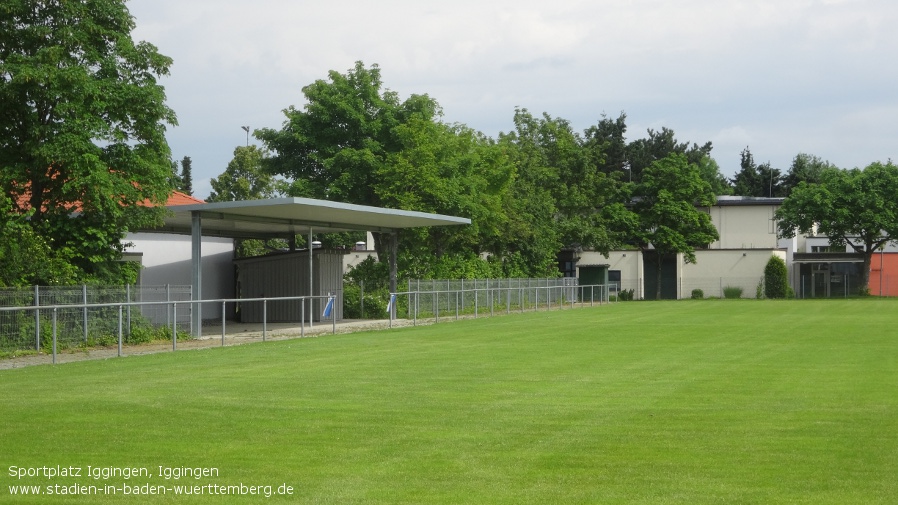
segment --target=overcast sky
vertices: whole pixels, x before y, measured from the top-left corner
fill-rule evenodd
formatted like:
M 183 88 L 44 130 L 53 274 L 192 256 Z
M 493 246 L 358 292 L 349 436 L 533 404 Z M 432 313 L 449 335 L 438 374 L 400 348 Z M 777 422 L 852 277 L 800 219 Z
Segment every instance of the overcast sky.
M 209 179 L 223 173 L 236 147 L 247 143 L 241 126 L 281 128 L 284 108 L 304 106 L 302 87 L 327 76 L 329 69 L 344 73 L 358 61 L 380 65 L 384 86 L 404 97 L 426 93 L 442 104 L 445 121 L 463 123 L 492 137 L 511 130 L 515 106 L 569 120 L 579 133 L 597 123 L 603 113 L 613 117 L 627 113 L 628 140 L 646 137 L 646 129 L 672 128 L 680 141 L 713 142 L 713 155 L 728 178 L 738 169 L 741 150 L 749 145 L 757 163 L 769 162 L 785 172 L 797 153 L 811 153 L 847 169 L 898 156 L 898 3 L 893 0 L 605 0 L 503 1 L 346 0 L 329 2 L 298 0 L 130 0 L 128 5 L 137 22 L 134 39 L 149 41 L 174 60 L 170 76 L 161 79 L 180 124 L 167 134 L 175 159 L 193 158 L 194 195 L 204 199 L 211 191 Z

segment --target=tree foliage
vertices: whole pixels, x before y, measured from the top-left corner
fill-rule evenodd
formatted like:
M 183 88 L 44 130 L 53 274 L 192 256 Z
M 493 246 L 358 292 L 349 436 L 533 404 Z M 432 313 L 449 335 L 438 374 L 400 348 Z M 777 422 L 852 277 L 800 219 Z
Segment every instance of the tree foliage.
M 291 107 L 284 111 L 287 118 L 281 130 L 263 129 L 255 133 L 274 154 L 266 163 L 270 173 L 284 176 L 290 184 L 289 194 L 335 200 L 364 205 L 380 206 L 473 217 L 474 226 L 456 229 L 436 228 L 403 232 L 402 251 L 409 265 L 423 265 L 424 260 L 447 254 L 468 255 L 497 250 L 503 240 L 495 238 L 506 228 L 505 205 L 514 171 L 508 157 L 495 142 L 462 125 L 448 125 L 442 122 L 440 104 L 426 95 L 413 95 L 402 101 L 395 92 L 383 89 L 379 67 L 358 63 L 346 73 L 330 72 L 328 80 L 320 80 L 302 89 L 307 103 L 302 109 Z M 384 234 L 375 234 L 375 247 L 381 258 L 386 257 L 389 242 Z
M 863 169 L 841 170 L 829 168 L 822 171 L 820 183 L 800 182 L 776 213 L 779 234 L 783 237 L 793 237 L 798 233 L 808 234 L 815 230 L 819 233 L 828 237 L 831 245 L 847 247 L 863 256 L 863 281 L 862 292 L 868 292 L 870 267 L 873 254 L 883 246 L 898 241 L 898 210 L 895 205 L 895 199 L 898 194 L 898 167 L 891 163 L 874 162 Z
M 68 260 L 78 271 L 82 281 L 114 271 L 111 263 L 119 258 L 124 234 L 130 229 L 157 222 L 163 209 L 144 206 L 144 202 L 163 204 L 171 190 L 169 151 L 164 135 L 166 125 L 175 125 L 175 115 L 165 104 L 164 91 L 156 79 L 167 74 L 171 61 L 150 44 L 131 40 L 134 21 L 122 0 L 92 0 L 88 1 L 7 2 L 0 10 L 0 129 L 0 188 L 12 206 L 12 214 L 29 215 L 28 226 L 48 245 L 52 257 Z
M 816 156 L 803 153 L 800 153 L 794 157 L 789 169 L 783 181 L 783 188 L 784 196 L 788 196 L 794 188 L 802 182 L 810 184 L 822 182 L 823 178 L 824 172 L 838 168 L 831 163 Z
M 189 195 L 193 194 L 192 164 L 192 159 L 188 156 L 184 156 L 181 162 L 181 173 L 180 177 L 181 181 L 181 185 L 177 189 Z
M 785 195 L 784 179 L 780 170 L 772 167 L 768 161 L 760 165 L 755 164 L 754 157 L 747 146 L 741 153 L 740 170 L 731 181 L 733 186 L 733 193 L 738 196 L 757 197 L 781 197 Z
M 263 169 L 263 162 L 267 153 L 255 146 L 237 146 L 234 151 L 234 156 L 223 173 L 211 180 L 212 191 L 206 201 L 216 202 L 263 199 L 274 197 L 279 194 L 278 181 Z M 268 251 L 283 249 L 288 245 L 284 240 L 278 240 L 238 239 L 235 244 L 237 257 L 248 257 L 262 255 Z
M 662 159 L 654 162 L 645 170 L 639 183 L 635 186 L 633 203 L 629 210 L 618 212 L 618 224 L 624 235 L 631 237 L 635 245 L 643 251 L 654 249 L 657 262 L 657 299 L 661 298 L 661 264 L 664 257 L 673 254 L 683 254 L 687 262 L 696 263 L 695 249 L 705 247 L 720 238 L 711 221 L 710 215 L 699 208 L 714 205 L 716 198 L 709 184 L 701 178 L 698 167 L 688 162 L 685 154 L 673 153 Z

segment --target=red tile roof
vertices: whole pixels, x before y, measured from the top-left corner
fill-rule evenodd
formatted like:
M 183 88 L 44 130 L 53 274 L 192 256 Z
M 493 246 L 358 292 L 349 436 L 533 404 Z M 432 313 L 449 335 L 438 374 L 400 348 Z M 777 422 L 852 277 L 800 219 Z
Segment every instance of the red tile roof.
M 188 205 L 193 204 L 206 203 L 202 200 L 178 191 L 174 191 L 167 201 L 165 206 L 169 206 Z
M 166 206 L 172 206 L 187 205 L 205 203 L 204 201 L 179 191 L 173 191 L 166 202 Z M 17 204 L 20 209 L 24 208 L 28 208 L 30 195 L 29 193 L 25 193 L 18 195 Z M 75 206 L 73 210 L 79 210 L 80 206 L 80 202 L 74 202 Z

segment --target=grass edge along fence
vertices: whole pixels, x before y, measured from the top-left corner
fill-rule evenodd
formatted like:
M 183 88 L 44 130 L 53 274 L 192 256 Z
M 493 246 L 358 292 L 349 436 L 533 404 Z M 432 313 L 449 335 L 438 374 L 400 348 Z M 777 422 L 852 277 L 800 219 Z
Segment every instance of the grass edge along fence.
M 498 311 L 508 313 L 532 310 L 559 308 L 567 306 L 575 307 L 577 303 L 593 305 L 597 303 L 609 303 L 611 285 L 576 285 L 576 279 L 571 279 L 575 281 L 546 286 L 532 285 L 477 287 L 435 290 L 419 290 L 391 293 L 387 309 L 391 328 L 395 319 L 399 319 L 398 314 L 402 313 L 416 325 L 419 319 L 432 320 L 438 324 L 440 317 L 458 319 L 463 315 L 477 318 L 482 313 L 487 313 L 491 316 Z

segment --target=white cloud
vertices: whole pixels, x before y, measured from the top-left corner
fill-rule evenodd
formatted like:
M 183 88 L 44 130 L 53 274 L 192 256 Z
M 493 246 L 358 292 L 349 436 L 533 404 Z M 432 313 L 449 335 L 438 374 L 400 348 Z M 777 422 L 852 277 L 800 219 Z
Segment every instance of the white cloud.
M 463 122 L 490 135 L 509 130 L 515 105 L 569 119 L 578 130 L 593 125 L 604 111 L 615 118 L 620 111 L 627 112 L 630 138 L 643 137 L 646 127 L 671 127 L 683 141 L 715 141 L 714 154 L 723 169 L 738 163 L 740 150 L 749 144 L 755 157 L 785 169 L 797 152 L 808 152 L 851 167 L 889 156 L 896 158 L 894 115 L 898 100 L 894 91 L 898 68 L 890 63 L 898 51 L 898 5 L 886 0 L 703 0 L 557 1 L 549 3 L 533 0 L 426 2 L 403 0 L 326 2 L 202 0 L 131 0 L 128 4 L 137 21 L 136 37 L 152 42 L 175 60 L 171 77 L 164 80 L 170 101 L 182 124 L 169 135 L 176 159 L 189 154 L 194 160 L 195 180 L 220 175 L 236 147 L 245 141 L 240 125 L 280 128 L 282 108 L 302 105 L 301 87 L 326 76 L 328 70 L 347 71 L 356 60 L 380 64 L 385 86 L 401 94 L 428 93 L 443 105 L 447 120 Z

